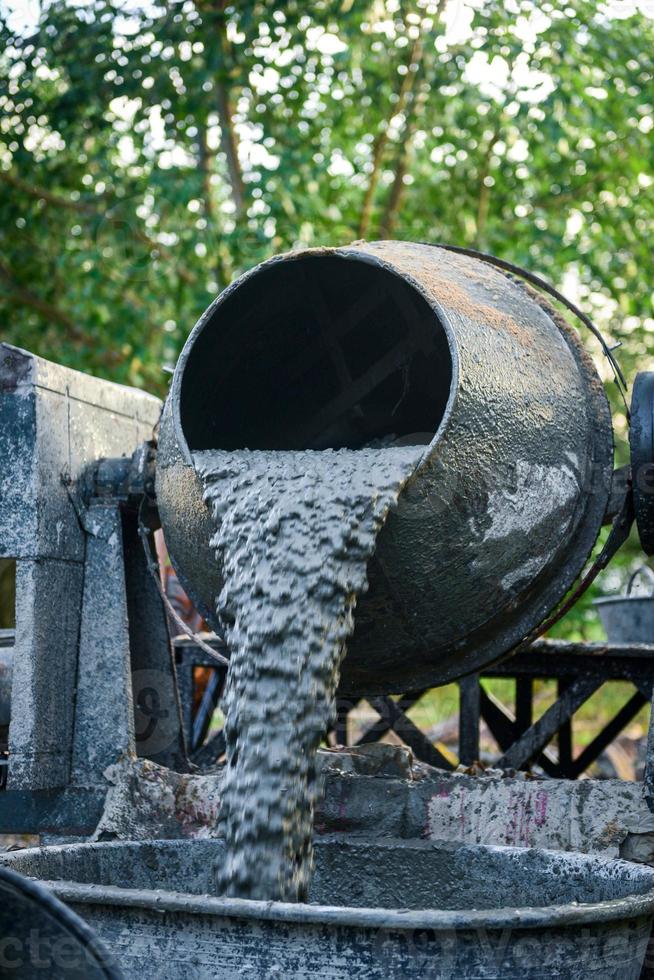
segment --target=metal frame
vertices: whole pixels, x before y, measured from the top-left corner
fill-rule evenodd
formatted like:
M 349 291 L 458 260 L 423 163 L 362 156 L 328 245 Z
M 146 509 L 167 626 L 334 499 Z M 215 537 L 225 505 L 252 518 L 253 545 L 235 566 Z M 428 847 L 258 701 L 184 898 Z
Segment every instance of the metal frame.
M 224 733 L 220 731 L 209 737 L 212 717 L 223 691 L 228 669 L 219 664 L 190 639 L 185 636 L 179 636 L 173 640 L 176 673 L 182 710 L 182 720 L 190 761 L 196 765 L 206 766 L 216 762 L 225 751 Z M 213 673 L 203 693 L 199 706 L 195 710 L 195 679 L 194 674 L 196 666 L 211 668 Z M 225 649 L 224 644 L 219 639 L 205 638 L 205 643 L 222 653 Z
M 584 774 L 651 698 L 654 687 L 654 645 L 622 645 L 541 640 L 507 660 L 458 681 L 460 700 L 459 729 L 459 763 L 469 767 L 479 760 L 480 724 L 485 723 L 501 749 L 493 766 L 507 770 L 527 770 L 535 762 L 549 777 L 575 779 Z M 227 672 L 217 667 L 215 684 L 205 691 L 205 701 L 196 714 L 193 710 L 193 667 L 216 665 L 186 637 L 175 640 L 177 670 L 184 709 L 185 728 L 193 760 L 203 765 L 216 761 L 224 751 L 224 739 L 220 731 L 204 745 L 211 717 Z M 380 717 L 353 744 L 358 746 L 378 742 L 391 730 L 411 749 L 418 760 L 447 771 L 455 766 L 406 714 L 428 691 L 405 693 L 397 699 L 381 695 L 365 699 Z M 572 727 L 575 713 L 606 681 L 625 680 L 633 684 L 635 691 L 616 714 L 575 758 L 572 751 Z M 533 681 L 537 679 L 557 680 L 558 699 L 534 722 Z M 330 737 L 333 744 L 348 745 L 347 717 L 360 700 L 337 698 L 335 722 Z M 513 711 L 484 689 L 480 680 L 492 677 L 512 678 L 516 684 Z M 654 789 L 654 743 L 648 748 L 646 778 Z M 553 753 L 551 743 L 557 739 L 558 751 Z M 219 648 L 218 641 L 208 641 Z
M 502 753 L 496 764 L 501 768 L 525 769 L 535 760 L 551 776 L 574 779 L 586 772 L 644 705 L 651 701 L 654 682 L 654 645 L 579 644 L 542 640 L 535 643 L 525 652 L 486 670 L 482 676 L 515 678 L 516 687 L 516 711 L 514 717 L 496 704 L 489 708 L 490 697 L 483 692 L 479 712 L 500 745 Z M 572 726 L 575 713 L 606 681 L 630 681 L 636 689 L 623 706 L 576 758 L 572 757 Z M 558 686 L 558 698 L 536 722 L 532 721 L 533 679 L 556 679 Z M 474 728 L 473 719 L 463 711 L 460 723 L 462 731 Z M 547 748 L 554 738 L 558 738 L 558 753 L 555 758 Z
M 527 770 L 535 762 L 549 777 L 575 779 L 584 774 L 644 705 L 651 701 L 654 684 L 654 645 L 621 645 L 594 643 L 569 643 L 541 639 L 507 660 L 458 681 L 460 696 L 459 736 L 459 763 L 469 767 L 478 760 L 480 725 L 484 722 L 499 745 L 500 753 L 493 766 L 503 769 Z M 406 712 L 420 700 L 426 691 L 403 694 L 398 700 L 382 697 L 366 699 L 381 717 L 354 744 L 360 745 L 379 740 L 391 730 L 410 747 L 419 760 L 447 769 L 454 767 L 407 716 Z M 575 758 L 572 753 L 572 726 L 575 713 L 606 681 L 625 680 L 634 684 L 634 692 L 617 713 Z M 537 721 L 533 721 L 533 683 L 534 679 L 555 679 L 558 686 L 558 698 Z M 486 677 L 512 678 L 515 683 L 514 711 L 510 710 L 479 683 Z M 347 713 L 356 705 L 351 701 L 340 701 L 334 735 L 337 744 L 347 744 Z M 645 781 L 654 786 L 654 744 L 649 744 Z M 558 742 L 558 753 L 553 753 L 550 746 L 555 738 Z
M 654 684 L 654 645 L 575 644 L 544 639 L 501 663 L 460 680 L 459 763 L 469 767 L 479 759 L 479 727 L 484 721 L 501 749 L 494 767 L 526 770 L 535 762 L 549 777 L 575 779 L 584 774 L 644 705 L 651 701 Z M 210 733 L 210 722 L 224 686 L 227 672 L 186 636 L 173 640 L 184 730 L 192 763 L 204 767 L 217 763 L 225 751 L 224 732 Z M 97 786 L 89 788 L 69 787 L 59 790 L 0 791 L 0 829 L 6 833 L 45 831 L 59 835 L 82 836 L 92 832 L 101 816 L 105 790 Z M 359 746 L 377 742 L 391 731 L 410 747 L 418 760 L 450 772 L 455 766 L 406 714 L 428 691 L 408 692 L 400 697 L 380 696 L 367 699 L 380 717 L 354 743 Z M 604 682 L 623 679 L 633 684 L 634 692 L 617 713 L 575 758 L 572 754 L 572 726 L 575 712 Z M 537 721 L 533 722 L 533 680 L 556 679 L 559 697 Z M 480 680 L 489 677 L 512 678 L 515 684 L 513 711 L 485 690 Z M 336 744 L 347 745 L 347 717 L 359 700 L 339 698 L 330 740 Z M 196 710 L 195 705 L 195 667 L 210 667 L 214 673 Z M 648 798 L 654 797 L 654 740 L 651 729 L 644 778 Z M 220 640 L 208 638 L 209 645 L 222 650 Z M 558 752 L 553 752 L 551 743 L 558 738 Z

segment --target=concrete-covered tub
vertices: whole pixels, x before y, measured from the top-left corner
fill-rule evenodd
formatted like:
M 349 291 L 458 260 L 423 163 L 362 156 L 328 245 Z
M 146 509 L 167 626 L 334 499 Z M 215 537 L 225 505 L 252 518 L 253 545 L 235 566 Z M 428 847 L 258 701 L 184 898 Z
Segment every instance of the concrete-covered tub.
M 216 869 L 224 857 L 221 840 L 86 843 L 25 850 L 2 855 L 2 861 L 22 874 L 44 881 L 94 928 L 127 978 L 174 980 L 195 978 L 307 980 L 388 980 L 392 978 L 590 978 L 639 980 L 654 917 L 654 869 L 595 856 L 517 848 L 394 840 L 384 841 L 322 839 L 316 843 L 316 870 L 309 904 L 281 904 L 221 898 L 213 894 Z

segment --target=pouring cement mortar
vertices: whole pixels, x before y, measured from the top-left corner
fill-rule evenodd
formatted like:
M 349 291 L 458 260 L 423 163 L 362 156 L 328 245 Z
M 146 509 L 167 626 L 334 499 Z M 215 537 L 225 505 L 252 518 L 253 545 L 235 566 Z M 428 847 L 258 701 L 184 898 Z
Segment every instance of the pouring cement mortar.
M 547 616 L 572 585 L 591 551 L 608 508 L 613 453 L 610 411 L 600 380 L 576 333 L 539 297 L 481 261 L 429 246 L 392 241 L 293 253 L 270 260 L 237 280 L 216 299 L 194 328 L 178 362 L 161 421 L 156 486 L 159 513 L 172 560 L 181 581 L 205 617 L 219 630 L 214 602 L 225 581 L 210 544 L 213 528 L 192 454 L 209 450 L 295 450 L 425 444 L 421 464 L 379 535 L 368 569 L 369 591 L 357 601 L 354 630 L 341 671 L 340 692 L 357 696 L 422 689 L 458 678 L 504 656 Z
M 334 451 L 215 451 L 196 454 L 195 460 L 218 528 L 212 541 L 226 581 L 217 603 L 231 655 L 223 704 L 227 760 L 220 806 L 228 854 L 221 871 L 219 893 L 238 898 L 287 901 L 305 900 L 312 869 L 312 833 L 314 809 L 322 791 L 315 767 L 316 752 L 332 720 L 340 665 L 352 627 L 356 599 L 366 588 L 366 569 L 378 532 L 424 450 L 416 446 Z
M 83 917 L 97 932 L 126 978 L 156 977 L 160 980 L 237 980 L 279 977 L 288 980 L 405 980 L 431 978 L 566 978 L 639 980 L 654 913 L 654 869 L 592 856 L 492 846 L 461 846 L 418 841 L 369 842 L 341 836 L 338 840 L 322 839 L 316 843 L 316 871 L 308 904 L 286 904 L 211 897 L 224 847 L 222 840 L 78 844 L 11 852 L 0 859 L 18 872 L 47 881 L 55 894 Z

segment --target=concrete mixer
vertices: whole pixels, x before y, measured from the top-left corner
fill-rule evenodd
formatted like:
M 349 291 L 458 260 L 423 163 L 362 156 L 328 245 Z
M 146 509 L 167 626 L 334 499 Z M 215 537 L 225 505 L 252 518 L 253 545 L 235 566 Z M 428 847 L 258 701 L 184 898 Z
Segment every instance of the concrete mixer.
M 222 293 L 197 324 L 180 357 L 162 417 L 157 472 L 157 501 L 171 555 L 184 585 L 208 620 L 215 623 L 213 598 L 219 591 L 219 570 L 209 547 L 208 517 L 190 454 L 200 449 L 357 447 L 379 440 L 401 440 L 418 434 L 431 446 L 422 468 L 384 528 L 369 573 L 370 591 L 360 599 L 342 677 L 343 689 L 369 694 L 422 688 L 460 677 L 505 654 L 529 633 L 564 596 L 581 571 L 605 517 L 610 494 L 613 450 L 610 411 L 599 379 L 576 334 L 544 302 L 481 261 L 424 245 L 385 242 L 349 248 L 296 253 L 264 263 Z
M 523 660 L 543 624 L 578 581 L 604 523 L 613 526 L 593 573 L 605 564 L 636 518 L 644 551 L 651 553 L 654 392 L 649 374 L 638 376 L 632 406 L 632 478 L 614 477 L 611 415 L 600 379 L 576 332 L 541 293 L 486 258 L 417 243 L 359 242 L 344 248 L 314 249 L 274 258 L 241 277 L 216 299 L 189 335 L 164 405 L 144 394 L 77 374 L 2 344 L 0 360 L 0 557 L 16 561 L 16 628 L 2 676 L 12 675 L 0 810 L 0 832 L 38 832 L 47 846 L 1 857 L 14 870 L 41 880 L 96 928 L 124 974 L 169 977 L 332 976 L 541 976 L 543 967 L 561 976 L 639 976 L 654 912 L 652 773 L 649 761 L 644 784 L 587 782 L 583 795 L 566 779 L 528 780 L 508 767 L 481 777 L 451 767 L 405 717 L 412 692 L 476 675 L 516 651 Z M 220 633 L 214 603 L 223 575 L 208 542 L 214 529 L 192 461 L 193 452 L 212 449 L 351 449 L 418 444 L 426 447 L 418 469 L 380 533 L 342 668 L 341 695 L 385 705 L 406 727 L 390 725 L 423 761 L 391 745 L 323 753 L 326 793 L 316 815 L 316 874 L 308 904 L 265 903 L 217 897 L 212 869 L 221 859 L 219 750 L 191 753 L 194 728 L 187 679 L 196 663 L 225 667 L 226 651 L 218 636 L 169 639 L 170 622 L 153 557 L 151 532 L 161 526 L 177 575 L 207 621 Z M 654 647 L 605 651 L 614 667 L 620 655 L 645 693 L 654 681 Z M 514 767 L 551 763 L 534 741 Z M 594 688 L 586 676 L 568 687 L 569 706 Z M 538 726 L 513 722 L 518 745 Z M 488 948 L 508 934 L 499 960 Z M 567 719 L 559 710 L 550 738 Z

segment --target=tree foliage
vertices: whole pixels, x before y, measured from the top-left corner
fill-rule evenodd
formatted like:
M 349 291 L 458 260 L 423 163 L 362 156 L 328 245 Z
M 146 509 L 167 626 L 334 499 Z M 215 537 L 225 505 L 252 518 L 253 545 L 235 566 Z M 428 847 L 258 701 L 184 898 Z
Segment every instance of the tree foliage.
M 242 271 L 275 252 L 301 245 L 346 243 L 357 238 L 392 237 L 475 246 L 521 263 L 571 291 L 601 320 L 629 376 L 648 367 L 654 347 L 650 245 L 653 229 L 654 25 L 652 4 L 627 4 L 626 0 L 549 2 L 530 0 L 265 0 L 147 3 L 142 9 L 120 2 L 51 0 L 32 29 L 16 31 L 10 16 L 0 21 L 0 307 L 4 338 L 61 362 L 163 394 L 167 382 L 162 365 L 173 362 L 194 321 L 221 287 Z M 617 425 L 625 427 L 624 410 L 617 404 Z

